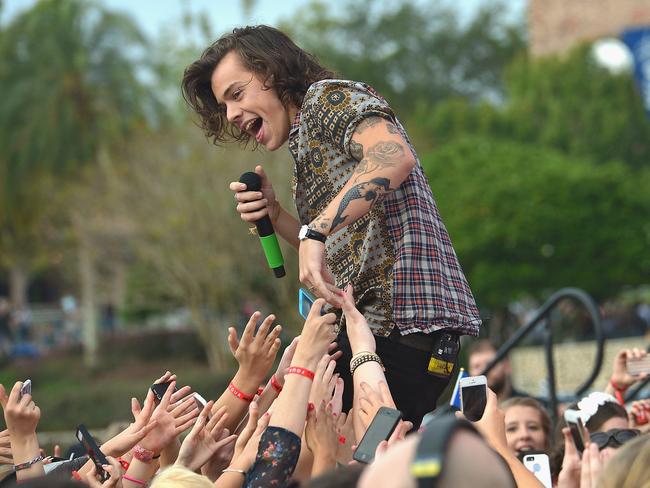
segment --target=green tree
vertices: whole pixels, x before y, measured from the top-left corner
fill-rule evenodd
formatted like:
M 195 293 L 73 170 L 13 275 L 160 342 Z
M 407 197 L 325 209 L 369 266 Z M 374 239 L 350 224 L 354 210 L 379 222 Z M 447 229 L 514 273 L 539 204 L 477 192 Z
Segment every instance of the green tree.
M 445 144 L 423 158 L 422 162 L 462 265 L 481 306 L 493 309 L 504 306 L 512 300 L 526 295 L 541 298 L 548 292 L 567 286 L 578 286 L 599 299 L 614 295 L 625 286 L 643 284 L 650 274 L 650 259 L 647 252 L 650 241 L 650 227 L 646 218 L 650 213 L 650 197 L 645 189 L 650 182 L 648 171 L 638 174 L 622 163 L 612 162 L 596 164 L 588 160 L 564 155 L 557 151 L 536 145 L 469 137 Z
M 39 1 L 34 7 L 13 19 L 6 27 L 0 40 L 0 89 L 3 99 L 0 110 L 0 246 L 2 265 L 11 269 L 14 302 L 24 302 L 29 273 L 45 262 L 50 247 L 47 242 L 46 225 L 50 214 L 74 208 L 75 201 L 67 201 L 64 208 L 54 209 L 55 196 L 66 191 L 66 186 L 77 179 L 82 168 L 102 161 L 109 162 L 110 149 L 125 142 L 133 130 L 147 125 L 160 108 L 152 91 L 140 81 L 139 76 L 146 74 L 147 65 L 142 58 L 147 44 L 134 23 L 127 17 L 110 12 L 91 1 L 71 0 L 65 2 Z M 82 251 L 79 263 L 88 263 Z M 92 322 L 92 304 L 87 305 Z
M 503 68 L 526 46 L 523 21 L 511 23 L 507 20 L 504 5 L 499 3 L 483 7 L 469 22 L 461 22 L 456 10 L 434 1 L 420 2 L 405 0 L 388 7 L 383 3 L 370 0 L 356 1 L 350 0 L 335 8 L 325 2 L 314 1 L 294 16 L 281 24 L 281 28 L 290 33 L 301 46 L 318 56 L 324 64 L 340 73 L 344 77 L 367 82 L 380 91 L 403 116 L 419 105 L 430 108 L 441 100 L 453 96 L 464 96 L 476 101 L 486 97 L 499 98 L 503 95 Z
M 646 166 L 650 158 L 650 124 L 634 81 L 629 74 L 616 75 L 597 65 L 593 59 L 588 44 L 575 48 L 568 56 L 533 59 L 522 56 L 509 67 L 507 78 L 507 101 L 502 107 L 485 103 L 477 105 L 466 99 L 448 100 L 440 104 L 432 111 L 419 111 L 414 119 L 419 135 L 426 135 L 438 143 L 471 134 L 480 134 L 551 147 L 573 156 L 588 158 L 597 162 L 620 160 L 636 168 Z

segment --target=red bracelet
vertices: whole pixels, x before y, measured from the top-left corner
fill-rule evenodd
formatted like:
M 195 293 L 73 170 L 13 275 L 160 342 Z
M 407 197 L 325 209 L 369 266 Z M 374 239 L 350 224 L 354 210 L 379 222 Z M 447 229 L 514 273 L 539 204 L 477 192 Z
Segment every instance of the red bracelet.
M 622 387 L 620 386 L 612 380 L 610 378 L 610 384 L 615 391 L 623 392 L 627 391 L 628 387 Z
M 250 395 L 246 394 L 240 390 L 231 382 L 230 382 L 228 386 L 229 391 L 238 398 L 245 401 L 249 402 L 253 401 L 254 397 L 254 395 Z
M 125 472 L 128 471 L 128 470 L 130 466 L 130 462 L 120 457 L 118 457 L 117 460 L 120 464 L 122 468 Z
M 311 371 L 305 368 L 294 366 L 292 366 L 287 369 L 286 374 L 297 374 L 305 377 L 313 381 L 313 380 L 315 376 L 314 372 Z
M 279 394 L 282 390 L 283 388 L 279 383 L 277 379 L 275 373 L 271 378 L 270 382 L 275 391 Z
M 618 384 L 614 383 L 610 378 L 610 384 L 614 390 L 614 396 L 619 404 L 622 406 L 625 406 L 625 400 L 623 394 L 628 388 L 627 387 L 623 388 L 621 388 Z
M 145 481 L 134 478 L 126 474 L 123 474 L 122 477 L 124 479 L 132 482 L 139 485 L 144 486 L 147 484 Z

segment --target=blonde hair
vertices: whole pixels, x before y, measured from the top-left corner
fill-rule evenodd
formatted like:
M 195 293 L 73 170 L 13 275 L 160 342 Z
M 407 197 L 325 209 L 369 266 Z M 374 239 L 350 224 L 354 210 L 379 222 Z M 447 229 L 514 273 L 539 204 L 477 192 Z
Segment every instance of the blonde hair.
M 154 479 L 149 488 L 213 488 L 213 484 L 207 477 L 197 474 L 182 466 L 174 465 L 161 471 Z
M 619 449 L 615 456 L 607 464 L 598 483 L 598 488 L 650 488 L 650 435 L 645 434 L 634 440 L 627 443 Z

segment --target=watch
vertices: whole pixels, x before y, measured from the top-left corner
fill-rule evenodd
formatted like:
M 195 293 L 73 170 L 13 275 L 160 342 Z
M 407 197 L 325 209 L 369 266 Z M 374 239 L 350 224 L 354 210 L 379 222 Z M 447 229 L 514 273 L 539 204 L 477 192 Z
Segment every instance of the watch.
M 306 239 L 311 239 L 319 241 L 325 244 L 327 237 L 325 235 L 312 229 L 307 225 L 303 225 L 300 229 L 298 236 L 298 240 L 302 241 Z

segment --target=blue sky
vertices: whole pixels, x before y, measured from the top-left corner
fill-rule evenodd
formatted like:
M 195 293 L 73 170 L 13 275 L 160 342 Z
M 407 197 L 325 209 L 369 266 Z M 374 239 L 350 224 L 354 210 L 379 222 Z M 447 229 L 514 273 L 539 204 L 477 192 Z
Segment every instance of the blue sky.
M 184 11 L 188 10 L 194 13 L 207 13 L 214 31 L 219 33 L 239 25 L 265 23 L 274 25 L 278 20 L 289 17 L 299 9 L 308 4 L 310 0 L 250 0 L 253 7 L 250 17 L 244 15 L 241 0 L 99 0 L 100 3 L 112 9 L 122 11 L 133 16 L 149 36 L 156 37 L 162 29 L 173 29 L 179 23 Z M 17 13 L 33 5 L 36 0 L 4 0 L 3 22 Z M 455 4 L 463 16 L 470 17 L 481 5 L 489 3 L 495 0 L 456 0 Z M 526 0 L 505 0 L 512 15 L 523 15 L 527 2 Z M 334 6 L 345 2 L 334 0 L 329 0 L 328 4 Z M 453 0 L 442 0 L 447 4 Z M 52 1 L 67 1 L 65 0 L 48 0 Z M 384 0 L 375 0 L 388 3 Z

